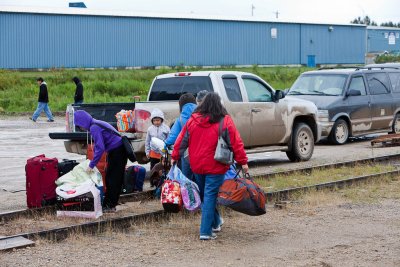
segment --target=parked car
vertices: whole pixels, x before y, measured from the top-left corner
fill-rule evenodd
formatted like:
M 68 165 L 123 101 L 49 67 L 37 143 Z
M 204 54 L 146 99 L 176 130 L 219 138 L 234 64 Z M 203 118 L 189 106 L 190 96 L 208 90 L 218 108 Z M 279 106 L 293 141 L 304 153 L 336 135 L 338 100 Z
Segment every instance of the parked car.
M 319 117 L 322 127 L 322 137 L 327 137 L 332 144 L 344 144 L 352 136 L 358 136 L 372 133 L 383 132 L 387 132 L 400 133 L 400 70 L 394 66 L 386 64 L 375 64 L 363 68 L 341 69 L 319 70 L 306 72 L 299 76 L 286 95 L 294 96 L 314 102 L 318 106 Z
M 215 92 L 219 94 L 224 105 L 233 119 L 239 131 L 248 153 L 272 151 L 285 151 L 290 161 L 305 161 L 310 159 L 313 153 L 314 143 L 320 139 L 320 127 L 317 120 L 317 107 L 312 102 L 292 97 L 285 97 L 281 91 L 276 91 L 266 82 L 259 77 L 250 73 L 230 71 L 201 71 L 197 72 L 185 72 L 160 75 L 155 78 L 150 88 L 147 101 L 132 103 L 107 103 L 72 105 L 68 106 L 66 114 L 67 132 L 49 134 L 52 139 L 67 139 L 65 146 L 68 152 L 86 154 L 85 148 L 89 138 L 86 133 L 81 132 L 74 126 L 73 117 L 74 110 L 87 110 L 94 118 L 104 120 L 116 125 L 115 114 L 122 109 L 135 111 L 135 133 L 128 133 L 138 159 L 139 163 L 144 163 L 148 160 L 144 153 L 145 134 L 150 123 L 150 113 L 155 106 L 165 113 L 165 121 L 169 126 L 179 114 L 178 100 L 181 95 L 188 92 L 196 95 L 199 91 L 204 90 Z

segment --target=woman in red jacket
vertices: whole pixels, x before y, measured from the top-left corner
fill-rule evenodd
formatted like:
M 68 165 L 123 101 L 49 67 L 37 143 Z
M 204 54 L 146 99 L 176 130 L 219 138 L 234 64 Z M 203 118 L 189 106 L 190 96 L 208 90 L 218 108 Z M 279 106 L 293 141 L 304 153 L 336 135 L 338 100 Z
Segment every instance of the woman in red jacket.
M 237 163 L 241 165 L 244 171 L 248 172 L 247 156 L 244 150 L 244 146 L 239 133 L 236 128 L 231 118 L 221 103 L 221 99 L 217 93 L 208 93 L 201 104 L 197 107 L 176 140 L 172 156 L 172 163 L 179 160 L 187 147 L 189 151 L 190 165 L 200 190 L 200 194 L 203 202 L 202 207 L 202 214 L 200 230 L 200 239 L 205 240 L 216 239 L 216 234 L 212 232 L 219 232 L 223 222 L 216 208 L 216 200 L 218 195 L 219 189 L 223 182 L 225 174 L 230 166 L 214 160 L 214 156 L 218 140 L 219 121 L 223 120 L 222 133 L 225 133 L 225 140 L 230 143 L 234 154 L 234 158 Z

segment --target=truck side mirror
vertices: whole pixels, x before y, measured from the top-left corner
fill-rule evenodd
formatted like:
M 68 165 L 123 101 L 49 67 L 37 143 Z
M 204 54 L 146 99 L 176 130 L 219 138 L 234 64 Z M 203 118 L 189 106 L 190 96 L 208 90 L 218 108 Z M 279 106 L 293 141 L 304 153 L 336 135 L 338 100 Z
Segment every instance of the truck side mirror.
M 275 93 L 274 98 L 275 102 L 279 102 L 279 99 L 281 99 L 285 97 L 285 96 L 284 92 L 280 90 L 276 90 Z

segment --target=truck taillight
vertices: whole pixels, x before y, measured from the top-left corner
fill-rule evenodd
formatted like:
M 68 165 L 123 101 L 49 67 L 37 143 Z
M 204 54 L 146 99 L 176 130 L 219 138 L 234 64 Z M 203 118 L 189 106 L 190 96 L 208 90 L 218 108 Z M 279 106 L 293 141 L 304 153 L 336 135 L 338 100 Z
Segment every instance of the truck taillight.
M 73 114 L 74 114 L 74 107 L 73 109 L 72 105 L 68 105 L 66 111 L 66 117 L 65 115 L 66 123 L 66 132 L 74 132 L 75 130 Z
M 151 125 L 151 119 L 150 121 L 151 114 L 150 112 L 145 110 L 136 109 L 134 110 L 135 114 L 134 116 L 135 124 L 135 128 L 136 132 L 140 132 L 143 133 L 147 132 L 148 127 Z
M 189 72 L 183 72 L 179 73 L 175 73 L 175 76 L 189 76 L 192 74 Z

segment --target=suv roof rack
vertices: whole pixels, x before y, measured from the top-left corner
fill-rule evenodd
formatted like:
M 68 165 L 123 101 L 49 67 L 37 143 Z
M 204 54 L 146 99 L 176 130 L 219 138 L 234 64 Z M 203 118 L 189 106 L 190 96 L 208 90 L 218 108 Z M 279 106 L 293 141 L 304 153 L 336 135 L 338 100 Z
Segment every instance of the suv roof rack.
M 383 70 L 384 69 L 394 69 L 399 70 L 400 68 L 400 67 L 386 66 L 372 66 L 368 67 L 360 67 L 355 70 L 364 70 L 379 69 Z
M 340 66 L 338 67 L 322 67 L 318 68 L 318 70 L 322 70 L 337 69 L 356 69 L 360 67 L 358 66 Z

